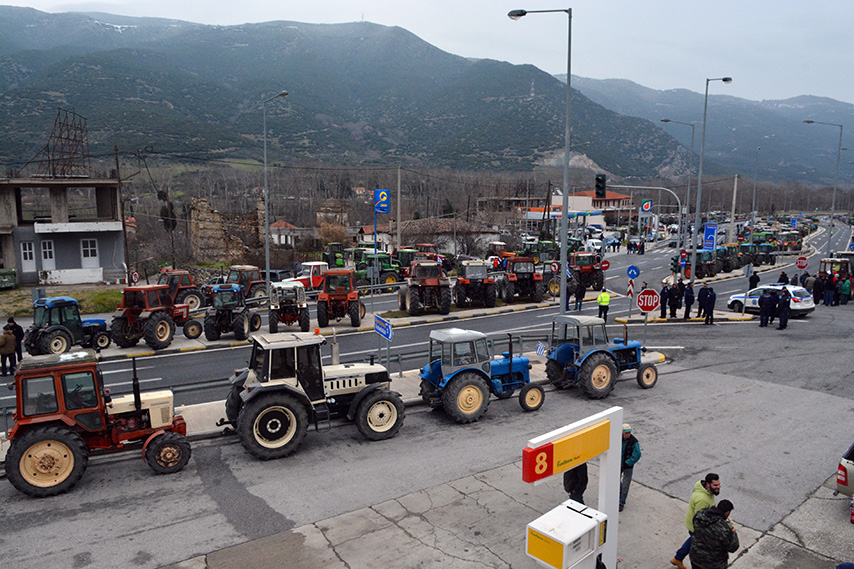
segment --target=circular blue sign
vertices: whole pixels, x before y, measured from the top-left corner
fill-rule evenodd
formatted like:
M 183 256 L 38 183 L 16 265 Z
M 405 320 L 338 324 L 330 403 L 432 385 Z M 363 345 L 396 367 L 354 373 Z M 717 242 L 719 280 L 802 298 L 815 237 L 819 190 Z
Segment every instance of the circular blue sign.
M 628 267 L 627 272 L 627 276 L 631 279 L 637 278 L 638 277 L 640 272 L 637 266 L 633 265 L 632 265 Z

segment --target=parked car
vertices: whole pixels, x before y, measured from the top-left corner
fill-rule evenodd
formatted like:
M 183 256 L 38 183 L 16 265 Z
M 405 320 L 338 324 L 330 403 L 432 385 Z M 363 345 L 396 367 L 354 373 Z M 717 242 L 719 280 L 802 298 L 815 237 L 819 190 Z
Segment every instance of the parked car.
M 590 252 L 596 253 L 600 255 L 604 255 L 605 251 L 605 246 L 603 241 L 599 239 L 591 239 L 586 240 L 585 247 L 585 251 Z
M 294 271 L 290 270 L 280 269 L 270 269 L 270 282 L 279 282 L 284 280 L 289 279 L 294 277 Z M 261 269 L 260 273 L 262 279 L 266 281 L 266 271 Z
M 765 289 L 776 290 L 778 296 L 784 287 L 788 290 L 792 298 L 790 304 L 790 316 L 793 318 L 800 317 L 804 317 L 815 310 L 815 304 L 812 294 L 805 288 L 798 286 L 775 284 L 770 284 L 758 287 L 749 291 L 745 312 L 755 313 L 759 313 L 759 298 Z M 736 312 L 741 312 L 744 304 L 744 293 L 731 295 L 727 304 L 728 308 Z
M 854 444 L 852 444 L 840 460 L 837 473 L 836 489 L 836 493 L 843 494 L 854 498 Z

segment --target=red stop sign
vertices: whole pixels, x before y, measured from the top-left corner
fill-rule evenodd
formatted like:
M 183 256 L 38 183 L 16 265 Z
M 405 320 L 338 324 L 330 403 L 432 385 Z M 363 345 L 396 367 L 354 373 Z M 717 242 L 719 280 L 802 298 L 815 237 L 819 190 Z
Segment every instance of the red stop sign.
M 603 260 L 600 265 L 602 270 L 607 270 L 610 268 L 610 264 L 609 261 L 605 260 Z
M 808 260 L 807 258 L 802 256 L 798 258 L 796 262 L 796 266 L 797 268 L 802 270 L 807 268 L 808 266 Z
M 639 309 L 644 312 L 651 312 L 657 309 L 660 305 L 660 297 L 658 293 L 650 289 L 646 289 L 637 294 L 637 304 Z
M 738 242 L 742 243 L 745 239 L 746 238 L 742 235 L 738 235 L 737 238 Z
M 686 250 L 682 250 L 680 254 L 681 259 L 686 259 L 687 257 L 687 252 Z

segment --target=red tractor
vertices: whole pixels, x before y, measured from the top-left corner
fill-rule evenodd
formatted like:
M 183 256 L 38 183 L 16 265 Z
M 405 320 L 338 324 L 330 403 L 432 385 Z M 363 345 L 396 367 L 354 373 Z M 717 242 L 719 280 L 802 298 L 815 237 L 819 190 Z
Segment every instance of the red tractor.
M 410 267 L 409 276 L 406 280 L 406 285 L 399 289 L 399 310 L 406 310 L 410 316 L 421 315 L 426 308 L 436 308 L 441 315 L 449 314 L 451 307 L 452 295 L 450 285 L 450 280 L 442 270 L 442 266 L 438 261 L 416 260 L 411 263 Z
M 262 276 L 258 267 L 249 265 L 234 265 L 230 267 L 224 283 L 242 285 L 245 298 L 262 298 L 267 296 L 266 287 L 266 282 Z M 208 300 L 208 305 L 212 300 L 212 295 Z
M 187 304 L 191 312 L 203 306 L 204 298 L 201 291 L 194 282 L 191 275 L 187 270 L 169 269 L 160 269 L 157 285 L 167 285 L 172 299 L 172 304 Z
M 340 320 L 349 315 L 352 327 L 359 327 L 366 311 L 365 305 L 359 299 L 359 293 L 356 285 L 355 270 L 329 270 L 325 272 L 323 288 L 318 296 L 317 307 L 317 320 L 320 327 L 327 327 L 330 319 Z
M 198 338 L 202 332 L 201 322 L 190 318 L 188 305 L 184 304 L 173 305 L 169 290 L 166 285 L 144 285 L 124 288 L 122 300 L 113 316 L 110 328 L 112 339 L 120 347 L 125 348 L 135 346 L 141 338 L 154 350 L 164 349 L 170 345 L 173 339 L 176 325 L 182 325 L 185 337 L 192 339 Z
M 15 400 L 14 425 L 8 435 L 10 446 L 5 459 L 6 476 L 16 489 L 32 497 L 48 497 L 66 492 L 80 480 L 86 470 L 90 453 L 94 451 L 114 451 L 134 446 L 142 451 L 145 462 L 157 474 L 180 472 L 190 459 L 191 448 L 186 436 L 186 423 L 180 415 L 174 415 L 173 393 L 169 390 L 141 393 L 134 363 L 133 393 L 110 398 L 94 351 L 84 350 L 27 359 L 21 363 L 15 376 Z
M 529 297 L 530 301 L 537 303 L 542 302 L 545 288 L 542 273 L 537 272 L 533 258 L 516 256 L 507 258 L 505 262 L 506 272 L 495 279 L 498 290 L 498 294 L 506 304 L 513 302 L 517 294 L 521 297 Z

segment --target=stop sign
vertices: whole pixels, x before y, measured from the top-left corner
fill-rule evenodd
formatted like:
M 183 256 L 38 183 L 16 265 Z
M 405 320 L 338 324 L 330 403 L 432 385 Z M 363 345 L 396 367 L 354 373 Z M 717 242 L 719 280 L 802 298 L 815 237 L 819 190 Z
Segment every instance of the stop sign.
M 657 309 L 660 305 L 660 294 L 649 288 L 638 293 L 637 298 L 637 304 L 639 309 L 644 312 L 651 312 Z
M 798 258 L 796 262 L 796 266 L 797 268 L 802 270 L 807 268 L 808 266 L 808 260 L 807 258 L 802 256 Z
M 681 259 L 683 259 L 683 260 L 687 258 L 687 252 L 686 250 L 682 250 L 680 254 Z
M 742 235 L 738 235 L 737 238 L 738 242 L 742 243 L 745 239 L 746 238 Z
M 609 261 L 605 260 L 603 260 L 600 265 L 602 270 L 608 270 L 610 266 L 610 265 Z

